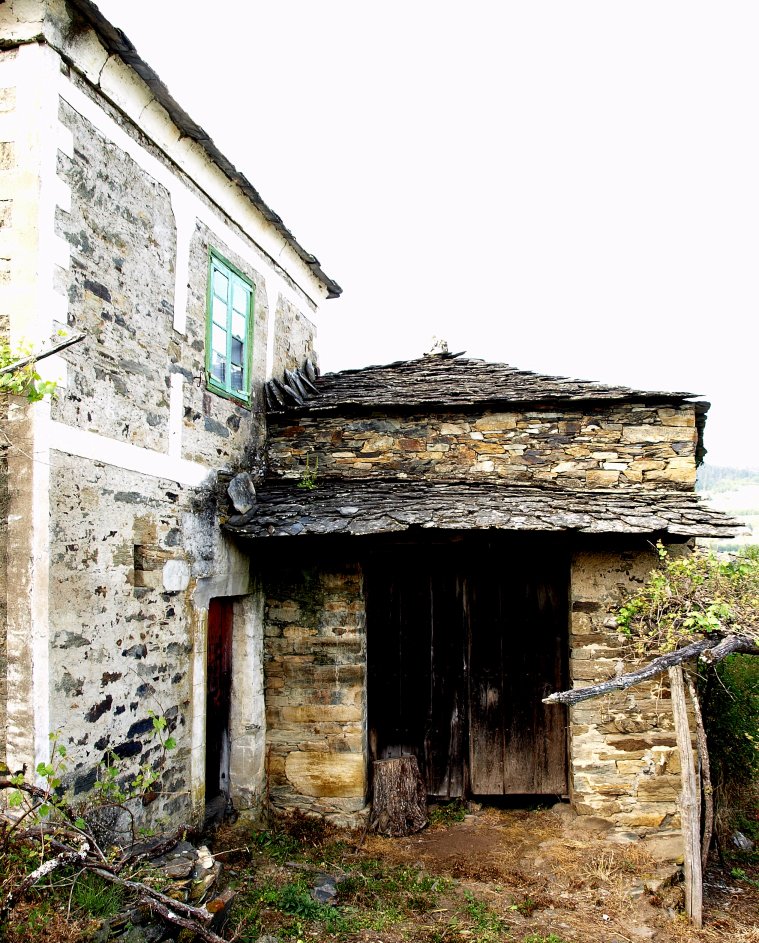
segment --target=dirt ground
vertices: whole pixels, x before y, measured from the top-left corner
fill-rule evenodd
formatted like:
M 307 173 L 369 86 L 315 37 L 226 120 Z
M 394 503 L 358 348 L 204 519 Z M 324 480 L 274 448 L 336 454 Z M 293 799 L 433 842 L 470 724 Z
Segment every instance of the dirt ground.
M 683 895 L 676 867 L 657 865 L 639 842 L 610 843 L 602 827 L 558 809 L 510 810 L 483 807 L 456 823 L 435 825 L 403 840 L 368 836 L 362 848 L 369 855 L 454 878 L 457 894 L 468 891 L 478 900 L 483 901 L 509 925 L 504 939 L 556 939 L 570 943 L 637 943 L 650 940 L 659 943 L 706 943 L 729 940 L 733 943 L 759 943 L 759 895 L 755 871 L 738 880 L 713 864 L 705 877 L 704 929 L 696 932 L 681 913 Z M 425 925 L 419 928 L 427 938 L 432 925 L 444 926 L 450 911 L 444 900 L 435 914 L 424 914 Z M 365 938 L 372 943 L 394 943 L 394 934 L 368 933 Z M 477 937 L 473 932 L 459 931 L 460 940 Z M 407 926 L 401 939 L 411 940 Z

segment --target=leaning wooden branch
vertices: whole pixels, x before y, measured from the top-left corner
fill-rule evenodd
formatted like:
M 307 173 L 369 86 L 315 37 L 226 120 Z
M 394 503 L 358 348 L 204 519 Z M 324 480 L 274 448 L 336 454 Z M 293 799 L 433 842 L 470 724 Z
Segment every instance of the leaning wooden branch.
M 701 843 L 701 860 L 702 872 L 706 869 L 712 839 L 714 823 L 714 802 L 710 759 L 706 732 L 697 689 L 690 675 L 686 680 L 691 701 L 696 727 L 697 744 L 700 767 L 701 782 L 704 802 L 703 815 L 703 835 Z
M 54 857 L 46 860 L 37 868 L 24 878 L 22 882 L 8 893 L 0 908 L 0 928 L 4 923 L 16 903 L 23 898 L 29 889 L 41 879 L 64 865 L 83 862 L 87 856 L 88 847 L 86 841 L 78 851 L 73 849 L 62 851 Z
M 654 659 L 639 669 L 587 687 L 559 692 L 553 694 L 543 699 L 543 703 L 551 704 L 556 703 L 571 705 L 615 691 L 623 690 L 659 675 L 671 668 L 696 658 L 712 663 L 716 662 L 733 653 L 759 654 L 759 650 L 754 639 L 746 635 L 732 635 L 724 637 L 713 635 Z
M 86 334 L 81 333 L 67 338 L 62 341 L 43 351 L 34 353 L 0 369 L 0 375 L 8 374 L 20 370 L 33 363 L 37 362 L 55 354 L 83 340 Z

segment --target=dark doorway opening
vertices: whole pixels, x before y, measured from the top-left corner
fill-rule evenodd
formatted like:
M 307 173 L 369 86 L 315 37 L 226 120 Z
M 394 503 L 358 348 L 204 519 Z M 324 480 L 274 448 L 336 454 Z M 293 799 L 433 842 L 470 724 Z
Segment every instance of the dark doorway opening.
M 233 600 L 229 598 L 212 598 L 209 605 L 207 639 L 207 658 L 206 745 L 205 788 L 206 806 L 213 803 L 225 806 L 229 795 L 230 721 L 232 668 Z
M 415 753 L 430 796 L 441 798 L 520 795 L 565 795 L 567 791 L 566 710 L 541 704 L 544 696 L 567 685 L 569 554 L 565 544 L 555 539 L 466 536 L 462 539 L 399 545 L 376 551 L 366 563 L 369 740 L 371 759 Z

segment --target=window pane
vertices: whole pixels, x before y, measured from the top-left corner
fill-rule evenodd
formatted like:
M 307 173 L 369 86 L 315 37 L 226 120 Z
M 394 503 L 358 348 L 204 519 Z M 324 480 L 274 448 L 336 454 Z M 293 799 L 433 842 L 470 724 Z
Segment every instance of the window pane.
M 246 334 L 246 321 L 244 317 L 236 312 L 233 312 L 232 317 L 232 335 L 244 341 Z
M 243 365 L 243 352 L 244 346 L 242 341 L 234 337 L 233 336 L 231 347 L 231 359 L 233 364 L 238 365 Z
M 226 362 L 220 355 L 212 351 L 211 372 L 213 378 L 223 385 L 225 383 L 226 375 Z
M 227 323 L 227 306 L 226 302 L 214 296 L 212 308 L 213 316 L 213 321 L 225 328 Z
M 242 391 L 243 387 L 243 370 L 241 366 L 237 366 L 233 364 L 231 368 L 231 389 L 234 391 Z
M 236 280 L 233 284 L 233 308 L 238 312 L 244 315 L 248 313 L 248 304 L 249 290 L 240 282 Z
M 227 347 L 227 335 L 225 330 L 214 323 L 212 327 L 212 351 L 226 359 Z
M 214 293 L 222 299 L 226 301 L 228 297 L 229 281 L 228 277 L 222 272 L 214 268 L 213 277 L 213 283 Z

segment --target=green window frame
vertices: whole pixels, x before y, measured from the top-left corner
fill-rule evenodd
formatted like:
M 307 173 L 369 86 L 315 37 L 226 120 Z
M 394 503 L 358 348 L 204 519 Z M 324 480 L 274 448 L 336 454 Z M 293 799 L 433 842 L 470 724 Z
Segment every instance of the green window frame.
M 213 250 L 209 255 L 209 267 L 207 308 L 206 375 L 208 388 L 217 394 L 250 404 L 252 337 L 254 302 L 254 286 L 238 269 Z

